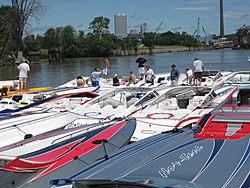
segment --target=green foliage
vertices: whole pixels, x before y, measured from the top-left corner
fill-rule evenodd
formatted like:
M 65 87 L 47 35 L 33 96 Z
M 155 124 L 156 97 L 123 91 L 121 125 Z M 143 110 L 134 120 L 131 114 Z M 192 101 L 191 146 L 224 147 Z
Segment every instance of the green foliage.
M 146 46 L 151 50 L 155 48 L 156 45 L 161 46 L 172 46 L 177 45 L 189 47 L 189 48 L 194 47 L 194 48 L 199 46 L 200 45 L 198 41 L 193 37 L 185 32 L 179 33 L 180 32 L 176 32 L 172 35 L 168 37 L 161 37 L 155 33 L 151 33 L 153 32 L 149 33 L 145 33 L 142 43 Z
M 109 28 L 108 25 L 110 22 L 111 21 L 107 18 L 100 16 L 101 17 L 96 17 L 89 25 L 89 29 L 92 29 L 93 30 L 93 34 L 98 38 L 99 38 L 103 37 L 101 36 L 107 34 L 108 30 L 107 29 Z
M 153 50 L 156 44 L 157 38 L 156 40 L 157 34 L 154 32 L 147 32 L 149 33 L 144 33 L 144 38 L 142 39 L 142 43 L 150 49 L 148 50 Z
M 33 36 L 35 35 L 30 35 L 26 36 L 23 40 L 23 46 L 24 44 L 23 51 L 24 55 L 26 56 L 28 55 L 30 51 L 40 51 L 40 47 L 39 40 L 38 40 Z

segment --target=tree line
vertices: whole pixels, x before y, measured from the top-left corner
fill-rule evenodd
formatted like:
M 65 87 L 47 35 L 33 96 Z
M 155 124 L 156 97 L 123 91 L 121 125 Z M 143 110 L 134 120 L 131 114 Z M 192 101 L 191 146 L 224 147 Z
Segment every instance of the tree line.
M 144 33 L 144 37 L 140 40 L 126 38 L 122 40 L 118 39 L 115 35 L 109 32 L 109 26 L 110 20 L 107 18 L 102 16 L 94 18 L 94 20 L 88 24 L 91 32 L 86 33 L 82 30 L 76 30 L 73 26 L 69 25 L 62 27 L 48 29 L 44 34 L 44 36 L 37 35 L 37 36 L 25 32 L 25 27 L 28 26 L 28 21 L 31 17 L 39 21 L 39 16 L 44 13 L 46 6 L 42 4 L 40 0 L 12 0 L 12 6 L 7 6 L 1 5 L 0 10 L 0 60 L 11 54 L 17 54 L 18 51 L 22 51 L 26 57 L 30 51 L 39 51 L 42 49 L 63 48 L 65 53 L 65 57 L 103 56 L 108 56 L 110 50 L 114 49 L 129 50 L 138 50 L 138 45 L 142 44 L 152 50 L 157 46 L 166 46 L 177 45 L 186 46 L 190 48 L 200 46 L 199 42 L 185 32 L 180 33 L 176 32 L 172 35 L 168 37 L 162 37 L 159 33 L 151 32 Z

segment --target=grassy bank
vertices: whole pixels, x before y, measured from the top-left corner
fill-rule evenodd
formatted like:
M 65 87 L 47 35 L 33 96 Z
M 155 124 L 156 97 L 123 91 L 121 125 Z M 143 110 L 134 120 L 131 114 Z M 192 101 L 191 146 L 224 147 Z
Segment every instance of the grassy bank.
M 186 48 L 186 46 L 155 46 L 154 50 L 155 49 L 166 49 L 179 48 Z M 140 47 L 137 49 L 148 49 L 148 47 Z

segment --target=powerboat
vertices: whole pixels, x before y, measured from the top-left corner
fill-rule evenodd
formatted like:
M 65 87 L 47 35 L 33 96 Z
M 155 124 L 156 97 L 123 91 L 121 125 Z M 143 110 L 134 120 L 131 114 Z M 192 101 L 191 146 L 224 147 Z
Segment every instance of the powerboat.
M 81 118 L 77 124 L 83 125 L 109 120 L 116 118 L 120 118 L 119 114 L 122 112 L 127 116 L 132 113 L 143 108 L 146 105 L 156 98 L 161 95 L 154 88 L 148 87 L 141 87 L 133 86 L 129 87 L 123 86 L 125 87 L 120 87 L 109 91 L 99 96 L 88 102 L 73 109 L 72 112 L 80 115 Z
M 190 128 L 175 129 L 157 134 L 126 146 L 118 150 L 109 156 L 109 160 L 102 160 L 98 161 L 86 168 L 66 178 L 54 179 L 50 181 L 51 187 L 56 188 L 105 187 L 157 187 L 161 188 L 168 187 L 174 187 L 178 188 L 185 187 L 194 187 L 198 188 L 211 187 L 220 187 L 231 188 L 240 187 L 242 188 L 249 187 L 250 173 L 249 175 L 250 157 L 250 128 L 249 124 L 250 120 L 250 106 L 249 102 L 250 96 L 250 88 L 238 88 L 229 96 L 209 113 L 200 118 L 196 125 Z
M 201 86 L 217 86 L 222 84 L 223 82 L 224 75 L 225 76 L 231 75 L 232 71 L 224 71 L 224 72 L 217 70 L 204 70 L 204 72 L 202 74 Z M 188 85 L 187 79 L 185 77 L 185 80 L 184 78 L 180 84 L 181 85 Z
M 137 141 L 161 132 L 171 130 L 176 127 L 181 128 L 192 125 L 196 124 L 199 118 L 210 111 L 216 106 L 228 97 L 234 91 L 234 87 L 230 86 L 224 87 L 207 87 L 203 86 L 197 87 L 182 86 L 180 87 L 172 87 L 167 90 L 165 89 L 160 96 L 156 98 L 148 104 L 142 109 L 134 112 L 128 117 L 133 117 L 137 119 L 137 126 L 135 131 L 131 139 L 132 142 Z M 116 115 L 122 117 L 126 114 L 118 114 Z M 156 89 L 157 92 L 161 89 Z
M 43 92 L 33 94 L 29 94 L 15 95 L 10 98 L 4 98 L 0 100 L 0 114 L 3 115 L 21 111 L 24 112 L 30 111 L 28 112 L 47 110 L 54 111 L 58 111 L 71 110 L 77 106 L 85 102 L 85 101 L 95 97 L 99 95 L 93 91 L 89 91 L 85 89 L 84 90 L 80 89 L 71 89 L 73 90 L 62 91 L 55 93 L 41 93 Z
M 0 157 L 0 187 L 10 188 L 17 187 L 49 187 L 49 180 L 53 178 L 66 177 L 74 173 L 87 167 L 96 161 L 103 159 L 108 160 L 110 154 L 122 147 L 128 143 L 136 125 L 136 119 L 124 119 L 126 120 L 104 122 L 86 126 L 76 127 L 69 129 L 48 134 L 12 144 L 0 149 L 1 152 Z
M 9 117 L 4 117 L 0 119 L 0 147 L 3 147 L 10 144 L 32 137 L 55 131 L 64 129 L 68 126 L 74 125 L 74 121 L 78 118 L 78 114 L 74 114 L 69 112 L 63 112 L 59 113 L 37 113 L 25 115 L 16 115 Z
M 220 81 L 221 81 L 221 85 L 233 85 L 244 84 L 249 85 L 250 83 L 250 71 L 236 71 L 238 72 L 233 72 L 230 74 L 223 76 Z

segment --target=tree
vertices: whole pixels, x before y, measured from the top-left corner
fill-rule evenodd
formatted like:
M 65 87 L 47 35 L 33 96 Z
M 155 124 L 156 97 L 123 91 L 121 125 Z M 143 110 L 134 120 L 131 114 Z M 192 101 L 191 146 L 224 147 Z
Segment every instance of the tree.
M 6 54 L 8 54 L 12 46 L 13 46 L 11 40 L 12 40 L 12 36 L 13 30 L 11 29 L 12 23 L 11 21 L 10 23 L 12 12 L 13 9 L 9 6 L 3 6 L 3 4 L 0 8 L 0 50 L 1 48 L 0 54 L 0 58 L 6 51 Z
M 51 48 L 56 47 L 56 40 L 55 42 L 56 38 L 56 33 L 55 29 L 51 28 L 47 30 L 44 34 L 44 39 L 46 46 L 46 48 L 50 49 Z
M 39 21 L 39 17 L 43 15 L 45 11 L 47 6 L 42 4 L 42 1 L 40 0 L 11 0 L 13 11 L 12 18 L 10 21 L 14 24 L 12 25 L 13 31 L 13 33 L 15 41 L 15 45 L 16 45 L 18 50 L 22 50 L 23 48 L 22 38 L 24 33 L 24 29 L 28 24 L 28 20 L 32 18 L 34 18 L 37 22 Z
M 149 48 L 150 51 L 154 49 L 156 42 L 156 35 L 158 35 L 154 32 L 146 32 L 148 33 L 144 33 L 144 38 L 142 39 L 142 43 Z
M 108 25 L 110 22 L 111 21 L 107 18 L 100 16 L 102 17 L 98 17 L 94 18 L 94 20 L 90 23 L 89 24 L 89 29 L 92 29 L 93 30 L 93 34 L 98 38 L 100 39 L 103 34 L 107 34 L 108 30 L 106 30 L 110 27 Z
M 76 57 L 78 53 L 78 49 L 76 45 L 76 38 L 77 40 L 76 34 L 76 30 L 72 27 L 74 26 L 69 25 L 67 26 L 66 26 L 62 29 L 61 34 L 62 46 L 64 49 L 66 58 L 67 57 Z
M 23 52 L 27 54 L 30 52 L 28 51 L 39 51 L 40 49 L 39 45 L 40 46 L 39 40 L 36 39 L 34 35 L 29 35 L 27 36 L 23 39 Z

